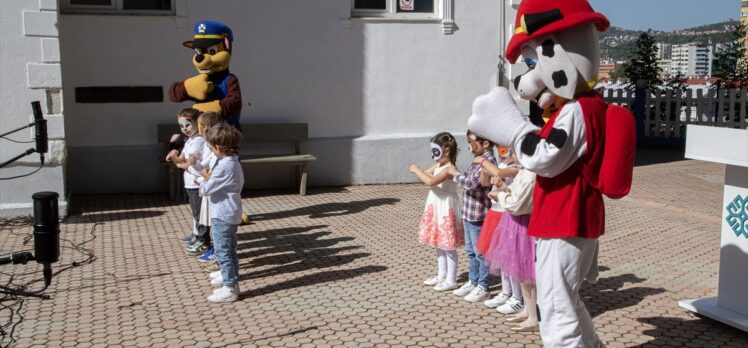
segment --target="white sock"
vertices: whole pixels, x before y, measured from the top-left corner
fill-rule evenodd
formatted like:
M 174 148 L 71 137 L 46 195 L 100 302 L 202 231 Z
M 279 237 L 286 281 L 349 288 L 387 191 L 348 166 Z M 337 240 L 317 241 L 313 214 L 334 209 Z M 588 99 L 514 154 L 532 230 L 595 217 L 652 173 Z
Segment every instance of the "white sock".
M 521 290 L 521 286 L 520 282 L 516 279 L 512 277 L 510 277 L 512 292 L 512 297 L 518 300 L 523 300 L 523 298 Z
M 451 284 L 455 284 L 456 282 L 457 271 L 458 255 L 456 250 L 443 251 L 446 255 L 447 270 L 445 282 Z
M 502 292 L 507 295 L 510 296 L 513 294 L 513 290 L 510 278 L 502 268 L 501 272 L 502 290 Z
M 442 250 L 443 249 L 436 248 L 437 256 L 438 272 L 437 277 L 439 281 L 440 282 L 444 280 L 447 274 L 447 256 L 446 251 Z

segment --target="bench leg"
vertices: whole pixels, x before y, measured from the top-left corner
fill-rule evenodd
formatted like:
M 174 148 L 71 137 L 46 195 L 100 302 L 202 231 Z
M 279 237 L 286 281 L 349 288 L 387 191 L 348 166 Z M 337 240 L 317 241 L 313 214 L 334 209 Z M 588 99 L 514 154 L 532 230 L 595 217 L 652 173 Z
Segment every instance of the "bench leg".
M 304 196 L 306 195 L 307 177 L 307 165 L 302 165 L 300 166 L 301 170 L 300 189 L 300 195 Z

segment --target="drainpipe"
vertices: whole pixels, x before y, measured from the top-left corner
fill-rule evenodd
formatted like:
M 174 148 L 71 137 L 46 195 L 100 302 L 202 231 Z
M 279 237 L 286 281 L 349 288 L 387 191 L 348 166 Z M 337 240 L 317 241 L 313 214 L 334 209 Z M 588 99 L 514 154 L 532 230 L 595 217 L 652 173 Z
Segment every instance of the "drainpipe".
M 496 86 L 504 86 L 505 62 L 506 36 L 506 8 L 508 0 L 500 0 L 500 14 L 499 23 L 500 27 L 499 34 L 499 43 L 500 47 L 499 52 L 499 59 L 497 65 L 497 77 Z

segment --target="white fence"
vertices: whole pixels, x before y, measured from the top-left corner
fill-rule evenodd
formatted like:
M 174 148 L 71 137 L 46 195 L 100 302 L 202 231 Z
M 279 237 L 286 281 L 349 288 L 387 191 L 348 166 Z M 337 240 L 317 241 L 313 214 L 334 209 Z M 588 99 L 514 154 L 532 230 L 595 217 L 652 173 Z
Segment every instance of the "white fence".
M 746 116 L 748 112 L 748 87 L 741 90 L 731 89 L 722 89 L 698 90 L 694 93 L 691 89 L 684 91 L 669 91 L 658 93 L 647 90 L 644 111 L 644 115 L 636 115 L 638 119 L 643 119 L 645 137 L 681 138 L 685 136 L 685 129 L 687 124 L 695 124 L 731 128 L 739 128 L 744 129 L 748 127 Z M 617 89 L 619 90 L 605 90 L 604 95 L 606 102 L 618 104 L 630 108 L 635 114 L 634 102 L 635 96 L 634 91 Z

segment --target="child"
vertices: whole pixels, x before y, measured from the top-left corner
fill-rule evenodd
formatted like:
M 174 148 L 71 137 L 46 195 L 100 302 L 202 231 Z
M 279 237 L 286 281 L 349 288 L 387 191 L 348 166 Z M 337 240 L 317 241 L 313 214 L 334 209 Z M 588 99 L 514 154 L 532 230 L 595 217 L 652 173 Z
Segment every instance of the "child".
M 215 290 L 207 300 L 216 303 L 237 301 L 239 292 L 238 279 L 237 228 L 241 221 L 241 192 L 244 181 L 243 171 L 238 159 L 239 146 L 243 137 L 235 128 L 224 124 L 215 124 L 207 134 L 207 141 L 217 159 L 208 176 L 200 185 L 200 193 L 205 196 L 209 196 L 210 202 L 211 227 L 214 246 L 214 251 L 221 270 L 210 274 L 211 280 L 211 285 L 217 286 L 224 285 L 220 288 Z
M 452 135 L 444 131 L 434 136 L 431 140 L 432 159 L 437 162 L 424 172 L 415 164 L 410 165 L 410 171 L 418 176 L 423 183 L 431 187 L 427 198 L 423 216 L 419 226 L 418 241 L 435 248 L 437 253 L 437 275 L 424 281 L 425 285 L 432 286 L 435 291 L 448 291 L 456 288 L 457 263 L 458 259 L 456 249 L 464 244 L 464 233 L 462 223 L 459 218 L 459 200 L 457 193 L 456 186 L 448 172 L 448 168 L 454 168 L 458 150 L 456 140 Z
M 491 208 L 486 215 L 477 245 L 477 249 L 481 255 L 485 255 L 487 251 L 496 228 L 504 211 L 496 201 L 492 200 Z M 500 161 L 498 165 L 498 169 L 506 169 L 510 167 L 506 162 L 511 160 L 507 155 L 509 149 L 503 146 L 498 146 L 498 153 L 500 157 Z M 485 186 L 488 185 L 492 185 L 492 191 L 496 191 L 496 186 L 486 179 L 497 178 L 489 176 L 484 168 L 481 178 L 481 184 Z M 510 177 L 516 176 L 516 168 L 511 168 L 506 171 L 507 174 L 503 180 L 508 185 L 511 181 Z
M 188 168 L 193 175 L 196 175 L 195 182 L 198 186 L 202 182 L 209 176 L 208 169 L 212 167 L 217 159 L 210 148 L 209 144 L 206 141 L 203 146 L 201 154 L 195 165 Z M 214 112 L 204 112 L 198 118 L 198 128 L 200 135 L 205 138 L 210 127 L 220 122 L 219 116 Z M 210 228 L 209 198 L 206 196 L 202 196 L 199 223 Z M 212 244 L 198 259 L 201 262 L 207 263 L 215 260 L 214 250 Z
M 200 156 L 202 148 L 204 144 L 204 138 L 198 133 L 197 120 L 200 113 L 197 109 L 185 108 L 178 113 L 178 120 L 181 130 L 188 138 L 185 143 L 181 153 L 179 156 L 173 150 L 167 155 L 166 160 L 175 163 L 176 166 L 184 171 L 183 178 L 185 190 L 187 194 L 193 218 L 193 232 L 194 236 L 187 251 L 189 254 L 193 249 L 192 255 L 196 255 L 206 249 L 209 236 L 207 227 L 199 223 L 200 207 L 201 201 L 198 192 L 198 185 L 194 181 L 198 176 L 191 172 L 189 168 L 194 166 L 195 159 Z
M 453 175 L 453 180 L 465 189 L 461 215 L 464 221 L 465 241 L 466 249 L 469 260 L 469 281 L 458 289 L 454 290 L 452 294 L 463 297 L 468 302 L 482 301 L 490 296 L 489 291 L 488 270 L 483 257 L 476 249 L 478 239 L 485 215 L 491 204 L 487 193 L 491 190 L 491 186 L 481 186 L 480 179 L 482 169 L 480 164 L 472 163 L 464 174 L 457 172 L 456 168 L 449 168 L 449 174 Z M 492 149 L 493 145 L 490 141 L 476 136 L 468 131 L 467 136 L 471 151 L 475 156 L 480 157 L 481 162 L 486 161 L 496 164 Z
M 527 234 L 527 230 L 532 209 L 532 195 L 536 174 L 519 167 L 519 171 L 510 186 L 503 185 L 503 182 L 499 181 L 498 192 L 492 194 L 508 214 L 501 221 L 498 228 L 500 232 L 500 244 L 489 252 L 486 256 L 486 260 L 491 268 L 498 266 L 510 276 L 512 280 L 520 282 L 525 304 L 523 310 L 513 317 L 509 317 L 506 321 L 522 323 L 511 329 L 517 331 L 536 331 L 538 327 L 538 321 L 536 309 L 535 270 L 535 239 Z M 500 313 L 509 314 L 515 311 L 501 310 L 509 308 L 511 299 L 497 309 Z M 491 173 L 496 173 L 498 168 L 489 164 L 483 163 L 483 167 Z M 516 155 L 511 156 L 516 163 Z
M 484 305 L 490 308 L 496 308 L 509 302 L 509 307 L 516 311 L 522 310 L 522 297 L 519 282 L 512 282 L 510 277 L 503 271 L 492 266 L 488 261 L 488 256 L 491 251 L 497 247 L 500 235 L 498 232 L 499 219 L 493 224 L 489 224 L 492 211 L 498 211 L 499 216 L 503 215 L 505 211 L 495 199 L 495 194 L 497 189 L 496 184 L 502 181 L 501 185 L 510 185 L 513 177 L 518 173 L 517 165 L 513 163 L 508 147 L 499 146 L 499 152 L 501 160 L 498 167 L 486 162 L 484 169 L 484 174 L 491 178 L 489 182 L 493 185 L 493 189 L 489 196 L 492 197 L 492 206 L 489 212 L 480 235 L 478 248 L 480 253 L 485 256 L 489 269 L 489 273 L 496 274 L 501 276 L 502 284 L 501 290 L 497 296 L 484 302 Z

